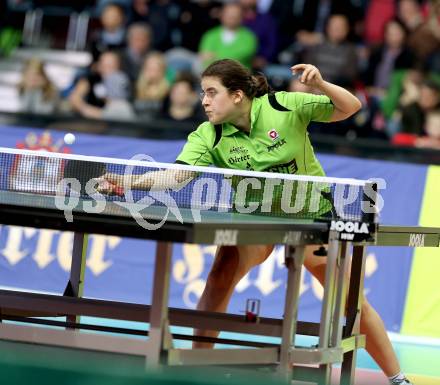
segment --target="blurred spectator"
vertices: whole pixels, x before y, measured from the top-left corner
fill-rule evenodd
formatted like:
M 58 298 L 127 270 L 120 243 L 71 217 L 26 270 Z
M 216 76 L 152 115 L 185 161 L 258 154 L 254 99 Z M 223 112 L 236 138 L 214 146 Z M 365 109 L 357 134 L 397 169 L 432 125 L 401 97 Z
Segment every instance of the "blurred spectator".
M 341 14 L 331 15 L 328 21 L 326 28 L 326 36 L 325 41 L 318 45 L 309 48 L 306 53 L 305 58 L 306 62 L 313 64 L 319 68 L 324 79 L 345 87 L 351 87 L 358 74 L 358 62 L 356 49 L 355 45 L 347 40 L 349 32 L 349 22 L 346 16 Z
M 218 1 L 204 0 L 200 0 L 196 2 L 192 0 L 184 0 L 179 1 L 180 9 L 180 16 L 178 21 L 179 39 L 179 45 L 182 47 L 194 52 L 198 51 L 201 36 L 208 30 L 218 25 L 221 8 L 221 3 Z
M 239 3 L 230 3 L 223 6 L 221 14 L 221 25 L 211 29 L 205 33 L 202 37 L 199 50 L 200 56 L 204 67 L 216 60 L 226 58 L 234 59 L 239 61 L 244 65 L 250 68 L 257 50 L 257 39 L 254 33 L 247 28 L 242 26 L 242 11 Z
M 380 107 L 385 119 L 390 119 L 395 120 L 394 114 L 399 106 L 402 107 L 416 101 L 419 96 L 419 91 L 423 78 L 423 74 L 421 71 L 414 69 L 403 69 L 401 70 L 395 70 L 391 76 L 390 85 L 388 88 L 386 93 L 380 102 Z M 395 133 L 395 125 L 392 121 L 388 128 L 390 136 Z
M 278 22 L 278 28 L 280 32 L 281 47 L 284 48 L 288 45 L 291 45 L 293 39 L 301 47 L 319 44 L 322 40 L 325 23 L 330 14 L 340 12 L 333 9 L 335 4 L 346 3 L 346 1 L 333 2 L 329 0 L 273 0 L 269 9 L 271 13 Z
M 440 109 L 437 109 L 428 113 L 426 117 L 425 126 L 425 135 L 420 137 L 416 139 L 415 144 L 416 147 L 436 149 L 440 149 Z
M 59 98 L 58 91 L 48 77 L 45 71 L 43 62 L 36 58 L 26 61 L 22 73 L 22 78 L 18 86 L 21 111 L 36 113 L 47 114 L 54 112 L 58 106 Z
M 426 69 L 433 71 L 440 72 L 440 2 L 438 0 L 429 2 L 429 11 L 426 22 L 420 24 L 411 31 L 408 42 L 410 48 L 413 49 L 420 63 L 423 64 Z
M 150 50 L 152 37 L 151 34 L 151 29 L 148 24 L 138 22 L 129 26 L 127 34 L 127 47 L 121 51 L 121 65 L 122 69 L 129 77 L 133 82 L 138 78 L 140 70 L 144 61 L 145 57 Z
M 135 107 L 137 112 L 144 113 L 156 113 L 160 111 L 164 100 L 168 94 L 170 89 L 170 84 L 166 76 L 166 62 L 163 54 L 159 52 L 151 52 L 145 59 L 143 66 L 136 84 Z
M 276 58 L 277 48 L 277 31 L 275 22 L 272 16 L 268 13 L 260 13 L 257 8 L 257 0 L 240 0 L 243 14 L 243 25 L 253 31 L 258 39 L 258 50 L 253 62 L 253 67 L 257 69 L 262 69 L 268 64 L 266 63 L 274 62 Z
M 385 31 L 384 44 L 374 50 L 370 56 L 367 70 L 363 77 L 366 85 L 372 87 L 370 93 L 377 96 L 382 97 L 389 85 L 392 72 L 397 69 L 410 68 L 413 66 L 414 60 L 413 54 L 406 44 L 407 35 L 407 31 L 403 24 L 394 18 L 386 24 Z
M 431 113 L 439 109 L 440 107 L 440 85 L 438 80 L 427 80 L 421 85 L 419 96 L 417 100 L 401 109 L 401 127 L 400 132 L 407 134 L 413 134 L 419 136 L 425 135 L 425 131 L 426 117 Z
M 424 21 L 422 10 L 420 3 L 416 0 L 401 0 L 397 2 L 397 17 L 406 27 L 409 31 L 413 31 L 421 25 Z
M 172 85 L 169 95 L 164 104 L 162 115 L 162 117 L 175 121 L 184 122 L 202 122 L 205 118 L 196 91 L 196 83 L 192 76 L 188 74 L 181 74 Z
M 104 78 L 104 86 L 107 92 L 105 105 L 103 110 L 102 117 L 103 119 L 118 120 L 131 120 L 135 119 L 134 109 L 129 101 L 131 98 L 131 89 L 129 80 L 127 75 L 119 70 L 110 74 Z
M 399 102 L 399 106 L 406 106 L 416 101 L 420 96 L 420 91 L 422 84 L 424 81 L 424 74 L 422 71 L 415 69 L 403 70 L 403 79 L 401 82 L 402 88 L 400 93 Z M 397 73 L 400 71 L 396 71 Z
M 129 14 L 131 6 L 132 0 L 95 0 L 94 13 L 96 15 L 101 15 L 105 7 L 110 4 L 115 4 L 119 6 L 123 9 L 124 13 L 125 14 Z M 82 1 L 86 1 L 88 0 L 84 0 Z
M 8 57 L 20 44 L 22 39 L 20 30 L 12 28 L 7 27 L 0 30 L 0 57 Z
M 378 45 L 383 43 L 385 29 L 388 22 L 395 17 L 396 10 L 395 9 L 396 0 L 370 0 L 365 16 L 364 39 L 367 45 Z
M 173 47 L 175 44 L 174 38 L 176 26 L 179 15 L 179 7 L 177 3 L 170 0 L 133 0 L 131 13 L 132 15 L 132 22 L 145 22 L 149 24 L 152 30 L 153 40 L 153 46 L 156 50 L 165 51 Z
M 101 30 L 96 31 L 91 40 L 91 50 L 94 61 L 98 58 L 100 54 L 108 50 L 121 49 L 125 46 L 126 35 L 124 9 L 116 3 L 110 3 L 105 6 L 100 17 L 102 28 Z
M 419 97 L 421 84 L 423 83 L 424 75 L 422 71 L 415 69 L 402 69 L 393 71 L 390 81 L 390 85 L 384 96 L 375 106 L 376 108 L 380 106 L 381 116 L 376 119 L 376 123 L 380 123 L 388 138 L 393 138 L 395 134 L 400 131 L 401 109 L 416 101 Z M 370 105 L 370 111 L 372 114 L 375 110 Z M 369 99 L 374 101 L 374 98 Z
M 281 32 L 285 40 L 288 36 L 289 47 L 281 52 L 279 58 L 280 62 L 287 64 L 295 62 L 303 61 L 302 55 L 307 48 L 315 46 L 323 42 L 325 37 L 324 35 L 328 18 L 333 14 L 340 14 L 349 16 L 351 24 L 355 24 L 362 20 L 363 15 L 359 7 L 354 7 L 352 0 L 329 1 L 331 0 L 292 0 L 292 8 L 293 12 L 289 9 L 282 10 L 293 15 L 286 20 L 287 25 L 283 28 L 285 32 Z M 275 0 L 270 12 L 274 12 L 274 8 L 280 1 Z M 286 18 L 285 15 L 280 17 Z
M 304 46 L 313 46 L 322 42 L 325 36 L 326 24 L 329 17 L 333 14 L 348 14 L 353 16 L 353 12 L 350 11 L 350 1 L 343 1 L 335 2 L 327 0 L 311 0 L 307 1 L 293 1 L 294 13 L 298 24 L 296 36 L 297 41 Z
M 70 103 L 74 111 L 87 118 L 91 118 L 98 119 L 106 117 L 111 113 L 109 106 L 110 101 L 115 100 L 123 100 L 127 101 L 130 95 L 130 86 L 128 77 L 120 69 L 120 60 L 118 56 L 115 52 L 108 51 L 101 54 L 97 63 L 94 63 L 90 72 L 85 76 L 79 79 L 69 97 Z M 130 109 L 125 106 L 119 110 L 121 111 L 125 108 L 126 112 Z M 130 112 L 127 112 L 124 116 L 130 116 Z

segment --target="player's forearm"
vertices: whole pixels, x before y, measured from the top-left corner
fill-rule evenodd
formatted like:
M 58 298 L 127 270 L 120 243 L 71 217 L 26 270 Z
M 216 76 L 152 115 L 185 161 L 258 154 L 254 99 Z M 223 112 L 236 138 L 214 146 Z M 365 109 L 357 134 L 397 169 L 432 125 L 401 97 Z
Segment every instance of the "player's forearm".
M 121 176 L 122 186 L 132 188 L 130 189 L 145 190 L 147 191 L 152 190 L 177 189 L 182 187 L 194 177 L 195 173 L 190 171 L 180 170 L 164 170 L 162 171 L 155 171 L 144 173 L 146 174 Z
M 319 87 L 320 91 L 330 98 L 336 110 L 337 110 L 346 117 L 348 117 L 359 111 L 362 106 L 360 100 L 350 92 L 343 88 L 334 84 L 330 83 L 324 80 Z
M 115 173 L 108 173 L 104 175 L 103 179 L 107 182 L 111 184 L 110 191 L 113 191 L 114 187 L 117 186 L 122 188 L 125 190 L 131 189 L 146 190 L 150 190 L 153 184 L 153 180 L 150 178 L 148 178 L 149 173 L 136 175 L 128 174 L 127 175 Z M 108 188 L 104 182 L 101 186 L 101 190 L 105 192 Z
M 104 184 L 100 188 L 100 192 L 114 192 L 117 185 L 125 191 L 127 190 L 162 191 L 166 189 L 172 189 L 177 191 L 184 187 L 185 185 L 195 177 L 196 173 L 189 170 L 183 170 L 167 169 L 169 170 L 152 171 L 142 174 L 135 175 L 131 174 L 124 175 L 124 174 L 107 173 L 103 178 L 106 182 L 110 183 L 110 187 Z

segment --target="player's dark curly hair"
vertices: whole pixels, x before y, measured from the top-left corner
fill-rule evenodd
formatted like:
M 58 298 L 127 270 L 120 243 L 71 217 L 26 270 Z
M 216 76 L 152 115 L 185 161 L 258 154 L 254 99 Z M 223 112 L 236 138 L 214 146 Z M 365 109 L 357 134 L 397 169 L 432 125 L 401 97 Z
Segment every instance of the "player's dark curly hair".
M 205 69 L 202 74 L 202 78 L 210 76 L 219 78 L 222 84 L 230 91 L 242 90 L 249 99 L 262 96 L 272 91 L 264 74 L 260 73 L 253 74 L 244 66 L 236 60 L 228 59 L 223 59 L 214 62 Z

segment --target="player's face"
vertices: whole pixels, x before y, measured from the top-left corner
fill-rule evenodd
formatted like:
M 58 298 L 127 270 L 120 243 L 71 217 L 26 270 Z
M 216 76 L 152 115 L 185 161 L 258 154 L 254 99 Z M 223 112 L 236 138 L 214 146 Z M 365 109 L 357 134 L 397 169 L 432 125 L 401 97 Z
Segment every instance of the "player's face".
M 237 113 L 237 105 L 239 97 L 236 93 L 232 93 L 224 86 L 222 84 L 219 78 L 208 76 L 202 78 L 201 84 L 202 90 L 201 97 L 202 95 L 202 104 L 208 117 L 208 120 L 213 124 L 220 124 L 231 120 Z

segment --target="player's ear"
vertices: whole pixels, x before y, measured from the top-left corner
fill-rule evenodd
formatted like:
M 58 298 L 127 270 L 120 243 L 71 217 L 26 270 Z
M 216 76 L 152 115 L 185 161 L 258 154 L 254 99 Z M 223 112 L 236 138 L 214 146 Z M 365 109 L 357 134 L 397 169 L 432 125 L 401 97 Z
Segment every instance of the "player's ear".
M 236 104 L 238 104 L 243 100 L 244 96 L 244 92 L 241 90 L 235 90 L 233 94 L 233 102 Z

